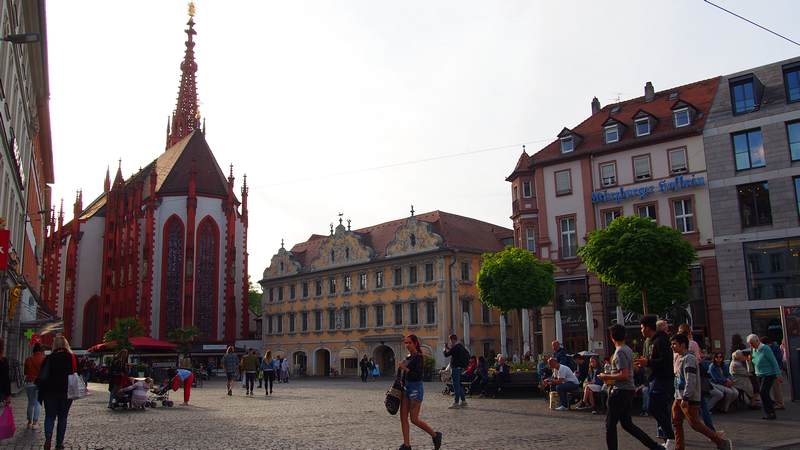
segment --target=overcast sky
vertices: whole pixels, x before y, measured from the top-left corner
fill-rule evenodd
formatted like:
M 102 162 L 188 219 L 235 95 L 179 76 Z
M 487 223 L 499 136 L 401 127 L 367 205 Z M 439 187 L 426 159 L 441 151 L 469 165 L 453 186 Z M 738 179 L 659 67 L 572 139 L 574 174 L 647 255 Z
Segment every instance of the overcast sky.
M 250 189 L 249 268 L 256 281 L 284 238 L 288 248 L 315 233 L 325 234 L 340 211 L 358 228 L 407 216 L 411 203 L 419 213 L 438 209 L 510 227 L 510 186 L 503 180 L 513 169 L 524 142 L 531 154 L 553 139 L 563 126 L 574 126 L 590 113 L 590 99 L 596 95 L 602 103 L 641 96 L 647 80 L 659 90 L 800 55 L 800 48 L 697 0 L 655 1 L 300 1 L 198 0 L 196 14 L 198 83 L 201 111 L 207 122 L 207 139 L 225 173 L 232 162 L 239 191 L 242 173 L 247 173 Z M 55 1 L 47 3 L 52 124 L 55 167 L 54 203 L 65 197 L 68 221 L 76 189 L 84 189 L 84 205 L 101 193 L 107 165 L 114 171 L 120 157 L 126 178 L 164 151 L 166 121 L 175 106 L 185 39 L 186 2 L 182 0 L 120 1 Z M 800 41 L 796 1 L 718 0 L 721 5 Z

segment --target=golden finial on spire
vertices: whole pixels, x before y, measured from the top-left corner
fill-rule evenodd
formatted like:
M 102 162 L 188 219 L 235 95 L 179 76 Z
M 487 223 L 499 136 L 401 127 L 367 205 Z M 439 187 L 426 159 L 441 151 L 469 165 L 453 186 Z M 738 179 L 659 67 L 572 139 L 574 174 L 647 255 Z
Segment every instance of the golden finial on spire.
M 190 17 L 194 17 L 195 15 L 195 6 L 194 1 L 190 1 L 188 5 L 188 14 Z

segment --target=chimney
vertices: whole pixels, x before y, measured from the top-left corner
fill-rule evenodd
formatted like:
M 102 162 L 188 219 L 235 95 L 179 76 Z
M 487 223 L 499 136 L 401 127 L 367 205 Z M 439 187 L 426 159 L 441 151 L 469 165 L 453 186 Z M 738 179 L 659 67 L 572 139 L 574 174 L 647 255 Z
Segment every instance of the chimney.
M 655 94 L 654 88 L 651 82 L 649 80 L 644 87 L 645 97 L 645 101 L 648 102 L 654 100 Z
M 601 105 L 596 96 L 592 100 L 591 105 L 592 115 L 596 114 L 597 113 L 601 110 Z

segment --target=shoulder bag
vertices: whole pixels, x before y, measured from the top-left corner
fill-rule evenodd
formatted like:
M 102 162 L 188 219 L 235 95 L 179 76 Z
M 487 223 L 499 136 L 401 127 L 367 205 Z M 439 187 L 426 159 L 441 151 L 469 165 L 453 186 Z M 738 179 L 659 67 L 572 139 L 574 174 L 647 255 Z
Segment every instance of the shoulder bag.
M 67 395 L 68 399 L 73 400 L 82 398 L 88 396 L 88 390 L 85 383 L 77 373 L 77 361 L 75 355 L 71 353 L 72 363 L 72 373 L 68 375 Z
M 404 388 L 401 382 L 401 371 L 398 369 L 396 377 L 392 385 L 386 393 L 385 402 L 385 406 L 390 415 L 394 415 L 398 412 L 404 391 Z

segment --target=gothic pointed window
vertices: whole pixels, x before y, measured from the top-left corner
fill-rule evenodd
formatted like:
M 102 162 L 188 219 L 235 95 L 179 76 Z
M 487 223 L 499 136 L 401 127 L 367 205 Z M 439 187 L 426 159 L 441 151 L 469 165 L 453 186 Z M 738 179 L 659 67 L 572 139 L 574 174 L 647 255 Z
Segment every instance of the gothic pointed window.
M 184 227 L 180 219 L 176 216 L 172 216 L 164 226 L 163 255 L 162 279 L 161 312 L 161 333 L 164 337 L 168 331 L 181 327 L 182 323 L 181 316 L 182 291 L 183 283 L 184 248 Z
M 194 323 L 199 329 L 201 336 L 214 339 L 216 332 L 216 316 L 218 292 L 218 283 L 219 273 L 218 269 L 219 257 L 219 233 L 218 228 L 213 219 L 207 217 L 200 223 L 197 233 L 196 256 Z

